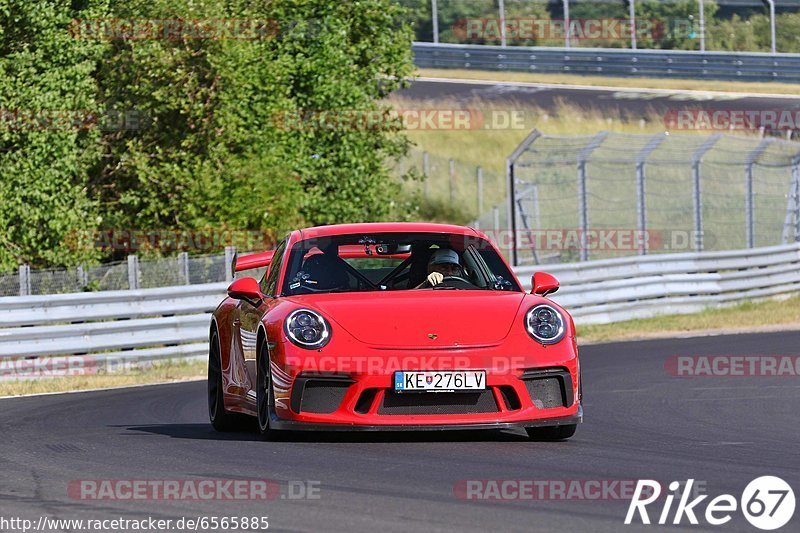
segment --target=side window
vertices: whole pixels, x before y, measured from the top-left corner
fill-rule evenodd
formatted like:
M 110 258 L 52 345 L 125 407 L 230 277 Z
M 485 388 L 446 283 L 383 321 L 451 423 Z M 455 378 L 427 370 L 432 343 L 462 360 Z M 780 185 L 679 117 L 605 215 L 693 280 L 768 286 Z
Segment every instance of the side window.
M 276 296 L 278 292 L 277 289 L 277 284 L 287 240 L 283 240 L 277 247 L 269 268 L 261 282 L 261 290 L 263 294 L 271 296 Z

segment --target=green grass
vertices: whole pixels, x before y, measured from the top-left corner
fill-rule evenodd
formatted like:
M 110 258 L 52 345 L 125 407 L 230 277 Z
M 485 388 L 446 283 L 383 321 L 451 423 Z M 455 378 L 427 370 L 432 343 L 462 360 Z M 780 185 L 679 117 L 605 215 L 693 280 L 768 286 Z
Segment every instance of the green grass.
M 702 312 L 682 315 L 666 315 L 643 319 L 632 320 L 602 325 L 586 325 L 577 327 L 579 343 L 591 343 L 606 342 L 702 333 L 712 334 L 744 332 L 759 330 L 800 328 L 800 295 L 782 300 L 768 300 L 757 302 L 748 302 L 728 307 L 708 309 Z
M 0 382 L 0 397 L 21 395 L 71 391 L 130 386 L 135 385 L 204 379 L 206 375 L 206 360 L 185 362 L 179 361 L 172 361 L 155 364 L 149 367 L 145 367 L 118 373 L 102 373 L 94 375 L 59 377 L 24 380 Z

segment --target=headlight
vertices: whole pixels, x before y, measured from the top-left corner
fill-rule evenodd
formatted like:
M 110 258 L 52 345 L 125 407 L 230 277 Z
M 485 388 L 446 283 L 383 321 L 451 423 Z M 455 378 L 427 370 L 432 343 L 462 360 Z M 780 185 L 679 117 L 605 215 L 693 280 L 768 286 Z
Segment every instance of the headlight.
M 295 344 L 303 348 L 314 349 L 323 347 L 330 340 L 330 328 L 326 320 L 319 314 L 308 309 L 298 309 L 291 312 L 287 317 L 284 323 L 285 332 L 290 340 Z
M 562 314 L 552 306 L 545 304 L 541 304 L 530 309 L 525 316 L 525 326 L 527 331 L 534 339 L 543 344 L 553 344 L 558 342 L 563 338 L 565 331 L 565 323 Z

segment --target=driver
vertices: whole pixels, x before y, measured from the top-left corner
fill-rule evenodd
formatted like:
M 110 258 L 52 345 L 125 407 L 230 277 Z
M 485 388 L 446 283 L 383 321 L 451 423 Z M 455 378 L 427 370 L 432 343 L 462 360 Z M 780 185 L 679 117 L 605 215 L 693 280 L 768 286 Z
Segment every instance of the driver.
M 425 281 L 416 286 L 415 289 L 422 288 L 427 284 L 434 287 L 442 282 L 445 277 L 454 276 L 464 277 L 462 266 L 460 266 L 458 253 L 451 249 L 441 248 L 435 250 L 428 262 L 428 275 Z

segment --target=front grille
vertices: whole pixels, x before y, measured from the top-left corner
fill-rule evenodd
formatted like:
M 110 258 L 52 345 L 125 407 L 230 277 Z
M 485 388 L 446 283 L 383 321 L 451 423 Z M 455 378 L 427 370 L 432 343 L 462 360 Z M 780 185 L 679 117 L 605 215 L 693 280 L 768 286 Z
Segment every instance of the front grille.
M 409 393 L 399 394 L 390 389 L 384 392 L 383 399 L 378 409 L 378 415 L 415 415 L 426 414 L 437 415 L 483 413 L 497 412 L 498 408 L 491 390 L 476 392 L 438 393 Z
M 298 413 L 305 412 L 309 413 L 328 414 L 337 410 L 341 404 L 348 389 L 353 381 L 345 377 L 333 376 L 301 376 L 296 379 L 292 391 L 292 410 Z

